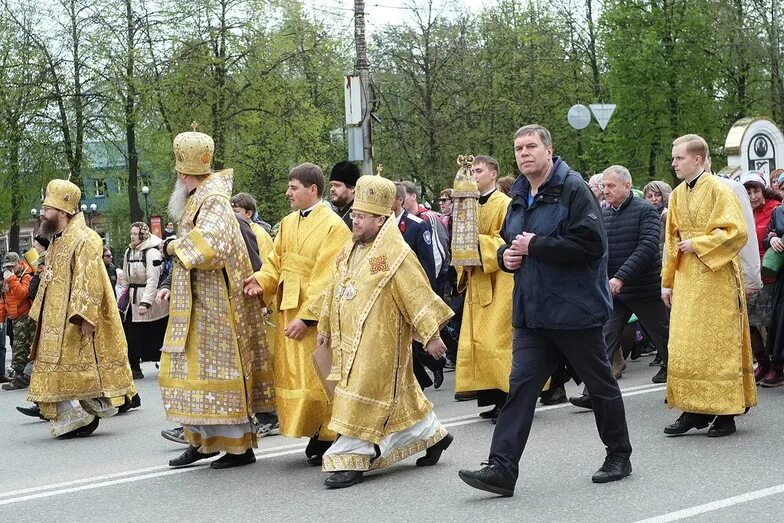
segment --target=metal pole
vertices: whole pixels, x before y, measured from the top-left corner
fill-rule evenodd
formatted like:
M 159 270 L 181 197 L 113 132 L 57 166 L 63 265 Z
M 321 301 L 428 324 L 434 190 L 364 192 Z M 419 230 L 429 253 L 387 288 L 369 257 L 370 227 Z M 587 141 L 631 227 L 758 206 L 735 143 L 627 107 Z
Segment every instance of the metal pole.
M 370 81 L 369 63 L 367 57 L 367 51 L 365 27 L 365 4 L 364 0 L 354 0 L 355 20 L 356 69 L 359 76 L 362 88 L 362 94 L 363 116 L 361 124 L 363 139 L 363 159 L 361 170 L 361 175 L 373 175 L 373 167 L 371 130 Z

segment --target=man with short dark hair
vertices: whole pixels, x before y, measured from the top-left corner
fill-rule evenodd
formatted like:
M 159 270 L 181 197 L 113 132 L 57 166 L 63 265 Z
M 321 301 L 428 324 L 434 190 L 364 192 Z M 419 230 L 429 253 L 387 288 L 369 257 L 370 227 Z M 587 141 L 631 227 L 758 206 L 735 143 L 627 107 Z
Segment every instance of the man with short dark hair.
M 620 480 L 631 473 L 631 450 L 622 397 L 606 356 L 602 327 L 609 317 L 611 302 L 607 281 L 607 242 L 598 203 L 581 177 L 559 157 L 554 157 L 550 133 L 543 126 L 529 125 L 518 130 L 514 138 L 514 153 L 521 173 L 510 193 L 512 199 L 501 234 L 506 243 L 498 249 L 498 263 L 503 270 L 514 272 L 513 309 L 513 359 L 507 400 L 500 412 L 493 437 L 487 466 L 477 471 L 461 470 L 460 477 L 473 488 L 512 497 L 518 475 L 519 461 L 527 442 L 539 393 L 564 356 L 591 391 L 597 428 L 608 453 L 603 464 L 591 480 L 600 483 Z
M 351 230 L 353 225 L 350 215 L 352 210 L 354 198 L 355 188 L 357 181 L 360 176 L 360 172 L 354 163 L 348 161 L 344 161 L 336 164 L 331 170 L 329 183 L 330 191 L 330 200 L 337 213 Z
M 320 378 L 311 362 L 311 356 L 316 345 L 316 327 L 324 288 L 328 285 L 337 253 L 351 236 L 351 232 L 338 215 L 324 205 L 321 200 L 324 187 L 324 177 L 320 167 L 307 163 L 295 167 L 289 174 L 288 197 L 294 212 L 283 218 L 271 252 L 267 256 L 261 269 L 245 280 L 245 292 L 252 296 L 260 295 L 267 305 L 277 304 L 276 336 L 273 366 L 275 374 L 276 403 L 281 435 L 292 437 L 309 436 L 311 440 L 305 451 L 309 464 L 320 465 L 323 454 L 335 439 L 335 433 L 326 428 L 332 412 Z
M 457 289 L 466 293 L 456 365 L 455 391 L 459 393 L 476 392 L 478 405 L 492 407 L 479 415 L 495 424 L 506 398 L 511 367 L 512 335 L 509 325 L 511 321 L 514 280 L 512 274 L 501 270 L 496 255 L 498 248 L 505 243 L 500 234 L 510 201 L 509 197 L 495 189 L 498 165 L 495 159 L 489 156 L 475 156 L 471 169 L 479 191 L 478 228 L 478 249 L 480 256 L 480 266 L 457 267 Z

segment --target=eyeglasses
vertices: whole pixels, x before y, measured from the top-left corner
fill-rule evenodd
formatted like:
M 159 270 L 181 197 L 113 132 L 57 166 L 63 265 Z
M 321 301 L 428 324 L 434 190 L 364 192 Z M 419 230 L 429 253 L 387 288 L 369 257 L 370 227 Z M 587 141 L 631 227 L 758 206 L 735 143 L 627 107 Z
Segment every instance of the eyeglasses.
M 448 198 L 444 197 L 445 198 L 439 198 L 438 201 L 440 203 L 444 203 L 452 200 L 452 198 Z
M 369 218 L 378 217 L 372 214 L 368 214 L 356 213 L 353 212 L 349 214 L 350 218 L 355 221 L 360 221 L 365 220 Z

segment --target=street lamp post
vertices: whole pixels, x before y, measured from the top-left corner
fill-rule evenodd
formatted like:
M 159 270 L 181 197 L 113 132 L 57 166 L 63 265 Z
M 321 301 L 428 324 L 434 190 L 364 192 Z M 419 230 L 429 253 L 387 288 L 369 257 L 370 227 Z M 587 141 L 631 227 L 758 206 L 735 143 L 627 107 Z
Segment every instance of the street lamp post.
M 85 204 L 80 205 L 81 211 L 87 215 L 88 221 L 88 226 L 92 229 L 92 220 L 93 216 L 97 213 L 97 205 L 93 202 L 89 207 Z M 87 212 L 88 210 L 89 208 L 89 212 Z
M 30 211 L 32 216 L 36 221 L 36 226 L 34 232 L 36 235 L 40 226 L 40 216 L 39 218 L 40 213 L 38 209 L 34 208 Z
M 146 218 L 146 222 L 149 226 L 149 221 L 150 215 L 149 210 L 148 197 L 150 190 L 150 188 L 146 185 L 144 185 L 141 189 L 144 196 L 145 202 Z

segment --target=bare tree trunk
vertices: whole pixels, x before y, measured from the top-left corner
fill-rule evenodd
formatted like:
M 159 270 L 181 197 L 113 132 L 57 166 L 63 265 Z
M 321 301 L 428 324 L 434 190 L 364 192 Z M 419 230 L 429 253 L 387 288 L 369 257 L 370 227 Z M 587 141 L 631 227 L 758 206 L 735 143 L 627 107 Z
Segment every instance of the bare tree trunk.
M 132 0 L 125 0 L 126 14 L 126 54 L 125 87 L 125 128 L 128 164 L 128 193 L 130 217 L 132 222 L 142 221 L 143 212 L 140 206 L 137 189 L 138 181 L 138 152 L 136 146 L 136 132 L 138 101 L 138 94 L 135 82 L 135 39 L 136 31 L 135 16 L 133 11 Z M 149 216 L 145 217 L 149 223 Z

